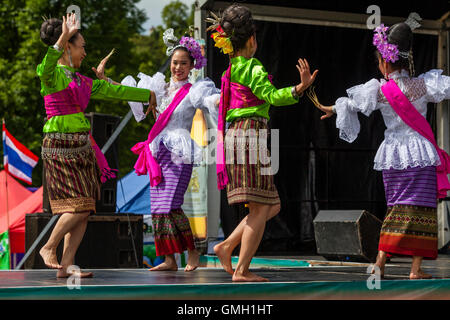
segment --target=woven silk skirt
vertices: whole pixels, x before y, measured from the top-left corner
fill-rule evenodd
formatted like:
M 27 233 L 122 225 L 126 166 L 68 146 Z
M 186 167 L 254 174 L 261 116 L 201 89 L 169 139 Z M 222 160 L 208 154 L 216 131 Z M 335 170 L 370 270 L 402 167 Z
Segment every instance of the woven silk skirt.
M 171 153 L 161 142 L 156 160 L 161 167 L 162 175 L 162 180 L 156 187 L 150 187 L 151 210 L 156 251 L 157 256 L 167 255 L 177 253 L 181 253 L 188 249 L 195 249 L 193 234 L 187 217 L 181 208 L 184 200 L 184 196 L 190 181 L 193 165 L 181 163 L 181 164 L 174 163 L 171 158 Z
M 82 132 L 80 133 L 45 133 L 42 146 L 42 157 L 45 170 L 45 175 L 50 203 L 53 214 L 95 212 L 95 203 L 100 194 L 100 180 L 101 174 L 96 159 L 95 154 L 91 146 L 88 132 Z
M 379 249 L 390 254 L 413 256 L 419 256 L 429 259 L 437 259 L 437 223 L 436 198 L 437 194 L 436 189 L 436 170 L 434 166 L 411 168 L 403 170 L 383 170 L 383 177 L 388 208 L 386 218 L 384 219 L 380 235 Z
M 269 131 L 267 119 L 261 117 L 243 118 L 234 120 L 227 130 L 224 143 L 225 147 L 226 166 L 228 175 L 227 196 L 229 205 L 240 203 L 256 202 L 263 204 L 280 204 L 278 192 L 274 183 L 274 176 L 270 172 L 270 154 L 267 144 L 267 139 L 259 140 L 260 137 L 268 137 Z

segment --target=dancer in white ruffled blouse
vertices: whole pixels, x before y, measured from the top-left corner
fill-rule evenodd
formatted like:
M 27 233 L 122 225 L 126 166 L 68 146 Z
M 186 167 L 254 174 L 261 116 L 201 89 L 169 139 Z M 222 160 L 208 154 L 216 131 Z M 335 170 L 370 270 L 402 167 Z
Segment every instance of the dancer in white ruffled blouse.
M 218 110 L 216 104 L 220 95 L 220 91 L 210 79 L 206 78 L 200 80 L 193 84 L 188 94 L 180 103 L 171 116 L 169 121 L 166 126 L 156 138 L 150 143 L 150 147 L 152 154 L 156 155 L 162 142 L 166 148 L 170 150 L 179 161 L 188 163 L 192 162 L 197 163 L 201 162 L 202 158 L 202 150 L 191 137 L 191 130 L 193 118 L 198 107 L 199 108 L 211 114 L 213 121 L 217 122 Z M 178 77 L 173 75 L 168 83 L 165 82 L 165 78 L 163 74 L 159 72 L 152 76 L 149 76 L 142 73 L 138 73 L 139 82 L 137 86 L 140 88 L 154 88 L 157 102 L 156 108 L 150 108 L 156 119 L 163 113 L 172 101 L 175 95 L 179 89 L 190 81 L 187 79 L 177 81 Z M 142 111 L 134 111 L 135 117 L 142 116 Z M 183 52 L 183 50 L 175 50 L 174 55 L 179 52 Z M 132 103 L 134 106 L 140 103 Z
M 437 259 L 437 225 L 436 198 L 445 196 L 449 185 L 447 180 L 448 166 L 448 155 L 436 145 L 431 129 L 425 119 L 427 111 L 427 102 L 437 103 L 450 98 L 450 77 L 442 75 L 442 70 L 432 70 L 413 78 L 412 36 L 411 23 L 406 22 L 388 28 L 382 25 L 375 30 L 374 41 L 379 62 L 379 69 L 386 78 L 379 80 L 373 79 L 364 84 L 353 87 L 347 90 L 348 97 L 340 97 L 333 106 L 326 107 L 317 102 L 316 106 L 325 113 L 321 119 L 337 114 L 336 123 L 340 138 L 351 143 L 357 138 L 360 128 L 357 112 L 361 112 L 368 117 L 374 110 L 380 110 L 386 126 L 385 137 L 376 154 L 374 161 L 374 170 L 382 170 L 388 209 L 380 234 L 379 249 L 376 265 L 383 276 L 386 257 L 392 254 L 413 256 L 410 279 L 432 278 L 420 269 L 422 258 Z M 424 121 L 431 134 L 427 137 L 408 120 L 411 117 Z M 410 109 L 400 109 L 407 105 Z
M 137 121 L 143 120 L 149 112 L 153 112 L 156 121 L 150 132 L 147 140 L 134 146 L 132 151 L 140 155 L 135 167 L 137 175 L 149 173 L 151 185 L 150 189 L 151 209 L 156 252 L 156 256 L 165 256 L 165 261 L 159 265 L 150 269 L 152 271 L 179 270 L 173 253 L 182 253 L 188 249 L 188 260 L 184 271 L 194 271 L 198 266 L 199 254 L 195 248 L 193 237 L 189 222 L 181 207 L 191 176 L 193 164 L 201 162 L 202 158 L 202 150 L 191 137 L 191 130 L 193 118 L 198 108 L 210 113 L 213 119 L 217 122 L 220 92 L 211 80 L 205 78 L 191 85 L 188 79 L 190 71 L 194 68 L 202 68 L 206 63 L 206 59 L 202 56 L 200 45 L 192 38 L 183 36 L 179 42 L 173 35 L 173 30 L 169 29 L 163 35 L 164 41 L 168 47 L 167 55 L 171 57 L 170 64 L 171 77 L 170 82 L 166 84 L 164 75 L 160 73 L 150 76 L 142 73 L 138 74 L 139 81 L 137 87 L 149 89 L 156 94 L 156 107 L 150 105 L 145 114 L 141 103 L 130 102 L 131 108 Z M 136 86 L 136 81 L 129 75 L 121 83 L 126 85 Z

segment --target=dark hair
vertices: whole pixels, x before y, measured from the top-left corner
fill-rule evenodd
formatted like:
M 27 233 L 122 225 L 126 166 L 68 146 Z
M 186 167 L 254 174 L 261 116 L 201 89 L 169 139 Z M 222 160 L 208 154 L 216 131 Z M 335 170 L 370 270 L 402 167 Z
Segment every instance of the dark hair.
M 413 33 L 409 25 L 403 22 L 394 25 L 388 29 L 387 35 L 389 43 L 397 45 L 398 50 L 404 52 L 409 52 L 412 48 Z M 399 60 L 391 64 L 395 68 L 404 68 L 409 69 L 409 59 L 399 56 Z
M 181 50 L 187 52 L 190 59 L 192 65 L 194 64 L 195 60 L 191 55 L 189 51 L 186 47 L 181 46 L 179 47 L 178 47 L 173 51 L 171 56 L 170 57 L 170 62 L 172 62 L 172 59 L 174 54 L 177 50 Z
M 412 52 L 412 48 L 413 34 L 411 29 L 409 25 L 402 22 L 392 26 L 388 29 L 387 34 L 388 43 L 396 45 L 399 51 L 405 52 L 409 52 L 409 57 L 403 57 L 399 55 L 397 61 L 393 63 L 391 62 L 392 67 L 396 70 L 401 69 L 409 69 L 412 77 L 414 72 Z M 381 54 L 376 50 L 377 57 L 381 57 Z
M 62 31 L 62 20 L 55 18 L 51 18 L 44 21 L 41 26 L 40 33 L 41 40 L 47 45 L 49 46 L 53 46 L 58 40 L 61 35 Z M 70 43 L 73 43 L 76 39 L 78 37 L 79 31 L 77 31 L 69 40 Z
M 233 4 L 225 9 L 222 16 L 220 24 L 223 30 L 230 38 L 234 51 L 240 50 L 245 47 L 247 41 L 251 36 L 255 34 L 255 27 L 252 16 L 251 11 L 246 7 L 237 4 Z

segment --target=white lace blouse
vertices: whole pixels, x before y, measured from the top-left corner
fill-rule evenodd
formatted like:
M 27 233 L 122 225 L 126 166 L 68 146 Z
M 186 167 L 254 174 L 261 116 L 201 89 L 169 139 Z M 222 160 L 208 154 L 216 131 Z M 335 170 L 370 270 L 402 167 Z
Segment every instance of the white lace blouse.
M 216 104 L 220 97 L 220 91 L 210 79 L 206 78 L 194 83 L 185 97 L 176 108 L 173 112 L 167 125 L 153 141 L 149 145 L 152 154 L 156 157 L 161 141 L 173 155 L 178 157 L 177 161 L 181 161 L 185 163 L 198 163 L 202 161 L 202 150 L 191 137 L 192 122 L 197 108 L 199 108 L 210 113 L 214 121 L 217 122 L 218 116 L 218 107 Z M 145 88 L 155 92 L 157 103 L 157 117 L 169 106 L 178 90 L 189 81 L 176 82 L 171 79 L 169 83 L 165 83 L 165 78 L 163 74 L 159 72 L 152 76 L 149 76 L 143 73 L 138 73 L 139 82 L 136 87 Z M 137 120 L 142 119 L 143 113 L 142 103 L 138 108 L 139 103 L 129 103 Z
M 436 166 L 441 163 L 435 147 L 425 138 L 402 121 L 389 104 L 382 92 L 380 87 L 387 82 L 383 79 L 379 80 L 373 79 L 364 84 L 355 86 L 347 90 L 348 97 L 340 97 L 335 104 L 335 112 L 337 113 L 336 126 L 339 130 L 340 138 L 350 143 L 354 141 L 359 133 L 360 127 L 357 112 L 361 112 L 368 117 L 374 110 L 380 110 L 386 126 L 385 137 L 376 154 L 374 161 L 374 169 L 379 171 L 390 169 L 403 169 L 415 167 Z M 407 70 L 395 71 L 388 76 L 394 80 L 402 91 L 421 114 L 426 118 L 427 106 L 428 102 L 438 103 L 445 99 L 450 99 L 450 77 L 442 75 L 442 70 L 433 69 L 417 77 L 409 77 Z

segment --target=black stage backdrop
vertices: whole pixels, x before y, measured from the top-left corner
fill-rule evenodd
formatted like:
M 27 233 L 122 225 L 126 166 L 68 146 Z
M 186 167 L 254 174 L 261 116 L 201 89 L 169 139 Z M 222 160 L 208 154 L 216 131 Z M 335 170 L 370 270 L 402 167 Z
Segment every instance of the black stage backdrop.
M 373 160 L 377 149 L 384 137 L 385 126 L 380 112 L 376 111 L 369 117 L 359 114 L 361 129 L 358 138 L 351 144 L 339 139 L 334 118 L 320 120 L 321 113 L 304 95 L 296 105 L 270 108 L 270 128 L 280 130 L 280 166 L 275 181 L 281 200 L 281 213 L 267 223 L 265 233 L 257 255 L 287 255 L 315 253 L 314 231 L 312 222 L 319 210 L 338 209 L 365 209 L 382 220 L 387 212 L 381 172 L 373 171 Z M 256 21 L 258 49 L 255 55 L 274 77 L 274 85 L 279 88 L 299 83 L 299 75 L 295 65 L 299 57 L 307 58 L 312 70 L 320 69 L 314 85 L 320 101 L 325 105 L 332 105 L 338 97 L 345 96 L 348 88 L 382 76 L 378 70 L 372 42 L 373 32 L 369 30 Z M 413 45 L 416 75 L 436 67 L 437 59 L 437 36 L 415 34 Z M 226 199 L 226 192 L 222 190 L 221 221 L 225 236 L 229 235 L 236 225 L 245 215 L 247 210 L 243 205 L 229 206 Z M 221 74 L 227 67 L 229 59 L 213 47 L 214 43 L 208 39 L 208 73 L 219 88 Z M 430 104 L 427 118 L 435 129 L 435 106 Z M 407 16 L 410 11 L 405 11 L 400 15 Z

